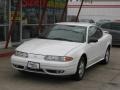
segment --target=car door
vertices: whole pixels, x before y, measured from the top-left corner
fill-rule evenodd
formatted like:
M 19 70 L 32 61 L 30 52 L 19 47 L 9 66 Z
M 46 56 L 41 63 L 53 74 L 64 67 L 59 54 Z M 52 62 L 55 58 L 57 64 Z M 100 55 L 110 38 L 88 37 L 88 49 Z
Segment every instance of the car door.
M 88 62 L 88 66 L 93 64 L 97 62 L 100 58 L 100 54 L 101 52 L 100 48 L 101 44 L 100 46 L 101 40 L 99 40 L 100 38 L 100 36 L 98 28 L 95 26 L 91 26 L 90 28 L 89 26 L 88 33 L 88 37 L 86 38 L 88 38 L 87 42 L 88 40 L 87 47 L 87 52 Z M 89 43 L 90 38 L 95 38 L 99 41 L 97 42 L 93 42 Z
M 97 28 L 97 33 L 96 31 L 98 42 L 98 52 L 99 50 L 98 55 L 98 60 L 103 59 L 106 51 L 106 46 L 107 44 L 106 37 L 103 37 L 103 31 L 101 29 Z

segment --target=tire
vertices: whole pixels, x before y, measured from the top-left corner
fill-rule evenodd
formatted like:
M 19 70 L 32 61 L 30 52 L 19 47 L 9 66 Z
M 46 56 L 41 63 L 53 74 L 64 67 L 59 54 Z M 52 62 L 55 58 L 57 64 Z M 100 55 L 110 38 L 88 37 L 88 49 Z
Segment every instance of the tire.
M 102 59 L 102 64 L 108 64 L 110 60 L 110 49 L 109 47 L 106 51 L 105 56 L 103 61 Z
M 28 74 L 28 72 L 24 71 L 18 70 L 19 73 L 24 74 Z
M 85 74 L 86 65 L 85 62 L 85 58 L 83 57 L 82 56 L 78 64 L 76 72 L 73 76 L 73 78 L 75 81 L 79 81 L 82 80 Z

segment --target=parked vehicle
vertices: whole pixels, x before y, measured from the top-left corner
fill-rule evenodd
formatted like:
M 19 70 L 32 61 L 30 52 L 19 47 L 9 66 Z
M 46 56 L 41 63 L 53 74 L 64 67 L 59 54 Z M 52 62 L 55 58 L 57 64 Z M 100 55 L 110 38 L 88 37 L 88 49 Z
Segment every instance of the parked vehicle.
M 86 23 L 84 22 L 89 23 L 95 23 L 95 21 L 91 19 L 80 19 L 79 22 L 83 22 Z
M 97 27 L 98 26 L 101 26 L 102 24 L 112 21 L 107 19 L 106 19 L 102 19 L 96 22 Z
M 120 45 L 120 22 L 116 21 L 117 22 L 109 22 L 101 24 L 99 27 L 104 30 L 107 31 L 112 35 L 113 39 L 113 45 Z
M 48 34 L 46 36 L 39 38 L 34 39 L 26 42 L 21 45 L 15 50 L 15 54 L 11 57 L 11 63 L 14 69 L 16 69 L 20 71 L 24 71 L 29 72 L 46 74 L 53 75 L 57 75 L 61 76 L 66 75 L 72 75 L 72 77 L 76 80 L 81 80 L 84 76 L 86 69 L 91 66 L 101 61 L 102 62 L 106 65 L 109 61 L 111 44 L 112 40 L 112 36 L 110 34 L 106 33 L 105 33 L 100 29 L 94 25 L 92 24 L 86 23 L 82 23 L 76 22 L 78 23 L 69 22 L 65 22 L 67 23 L 59 23 L 55 24 Z
M 115 22 L 120 22 L 119 18 L 118 20 L 115 20 Z

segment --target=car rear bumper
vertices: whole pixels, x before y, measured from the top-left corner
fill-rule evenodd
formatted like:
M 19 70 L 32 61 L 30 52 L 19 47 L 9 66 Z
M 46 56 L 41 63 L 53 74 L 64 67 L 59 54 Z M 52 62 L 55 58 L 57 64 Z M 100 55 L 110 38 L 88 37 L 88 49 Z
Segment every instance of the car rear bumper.
M 75 73 L 76 71 L 77 65 L 73 64 L 72 62 L 68 63 L 62 63 L 58 62 L 55 64 L 54 62 L 53 64 L 49 62 L 42 62 L 39 60 L 38 62 L 36 59 L 35 63 L 36 62 L 40 63 L 40 69 L 35 70 L 31 69 L 30 70 L 27 66 L 29 61 L 33 61 L 34 60 L 28 59 L 27 59 L 19 57 L 13 55 L 11 58 L 11 63 L 13 68 L 18 70 L 30 72 L 37 73 L 47 74 L 52 75 L 62 75 L 60 76 L 67 75 L 71 75 Z

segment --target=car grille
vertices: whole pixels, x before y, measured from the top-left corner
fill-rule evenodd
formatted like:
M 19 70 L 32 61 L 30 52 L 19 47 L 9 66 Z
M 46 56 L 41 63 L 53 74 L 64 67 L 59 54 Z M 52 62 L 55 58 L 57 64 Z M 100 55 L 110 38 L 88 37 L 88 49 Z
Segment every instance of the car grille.
M 43 69 L 33 69 L 27 68 L 27 70 L 31 71 L 40 72 L 44 72 Z

